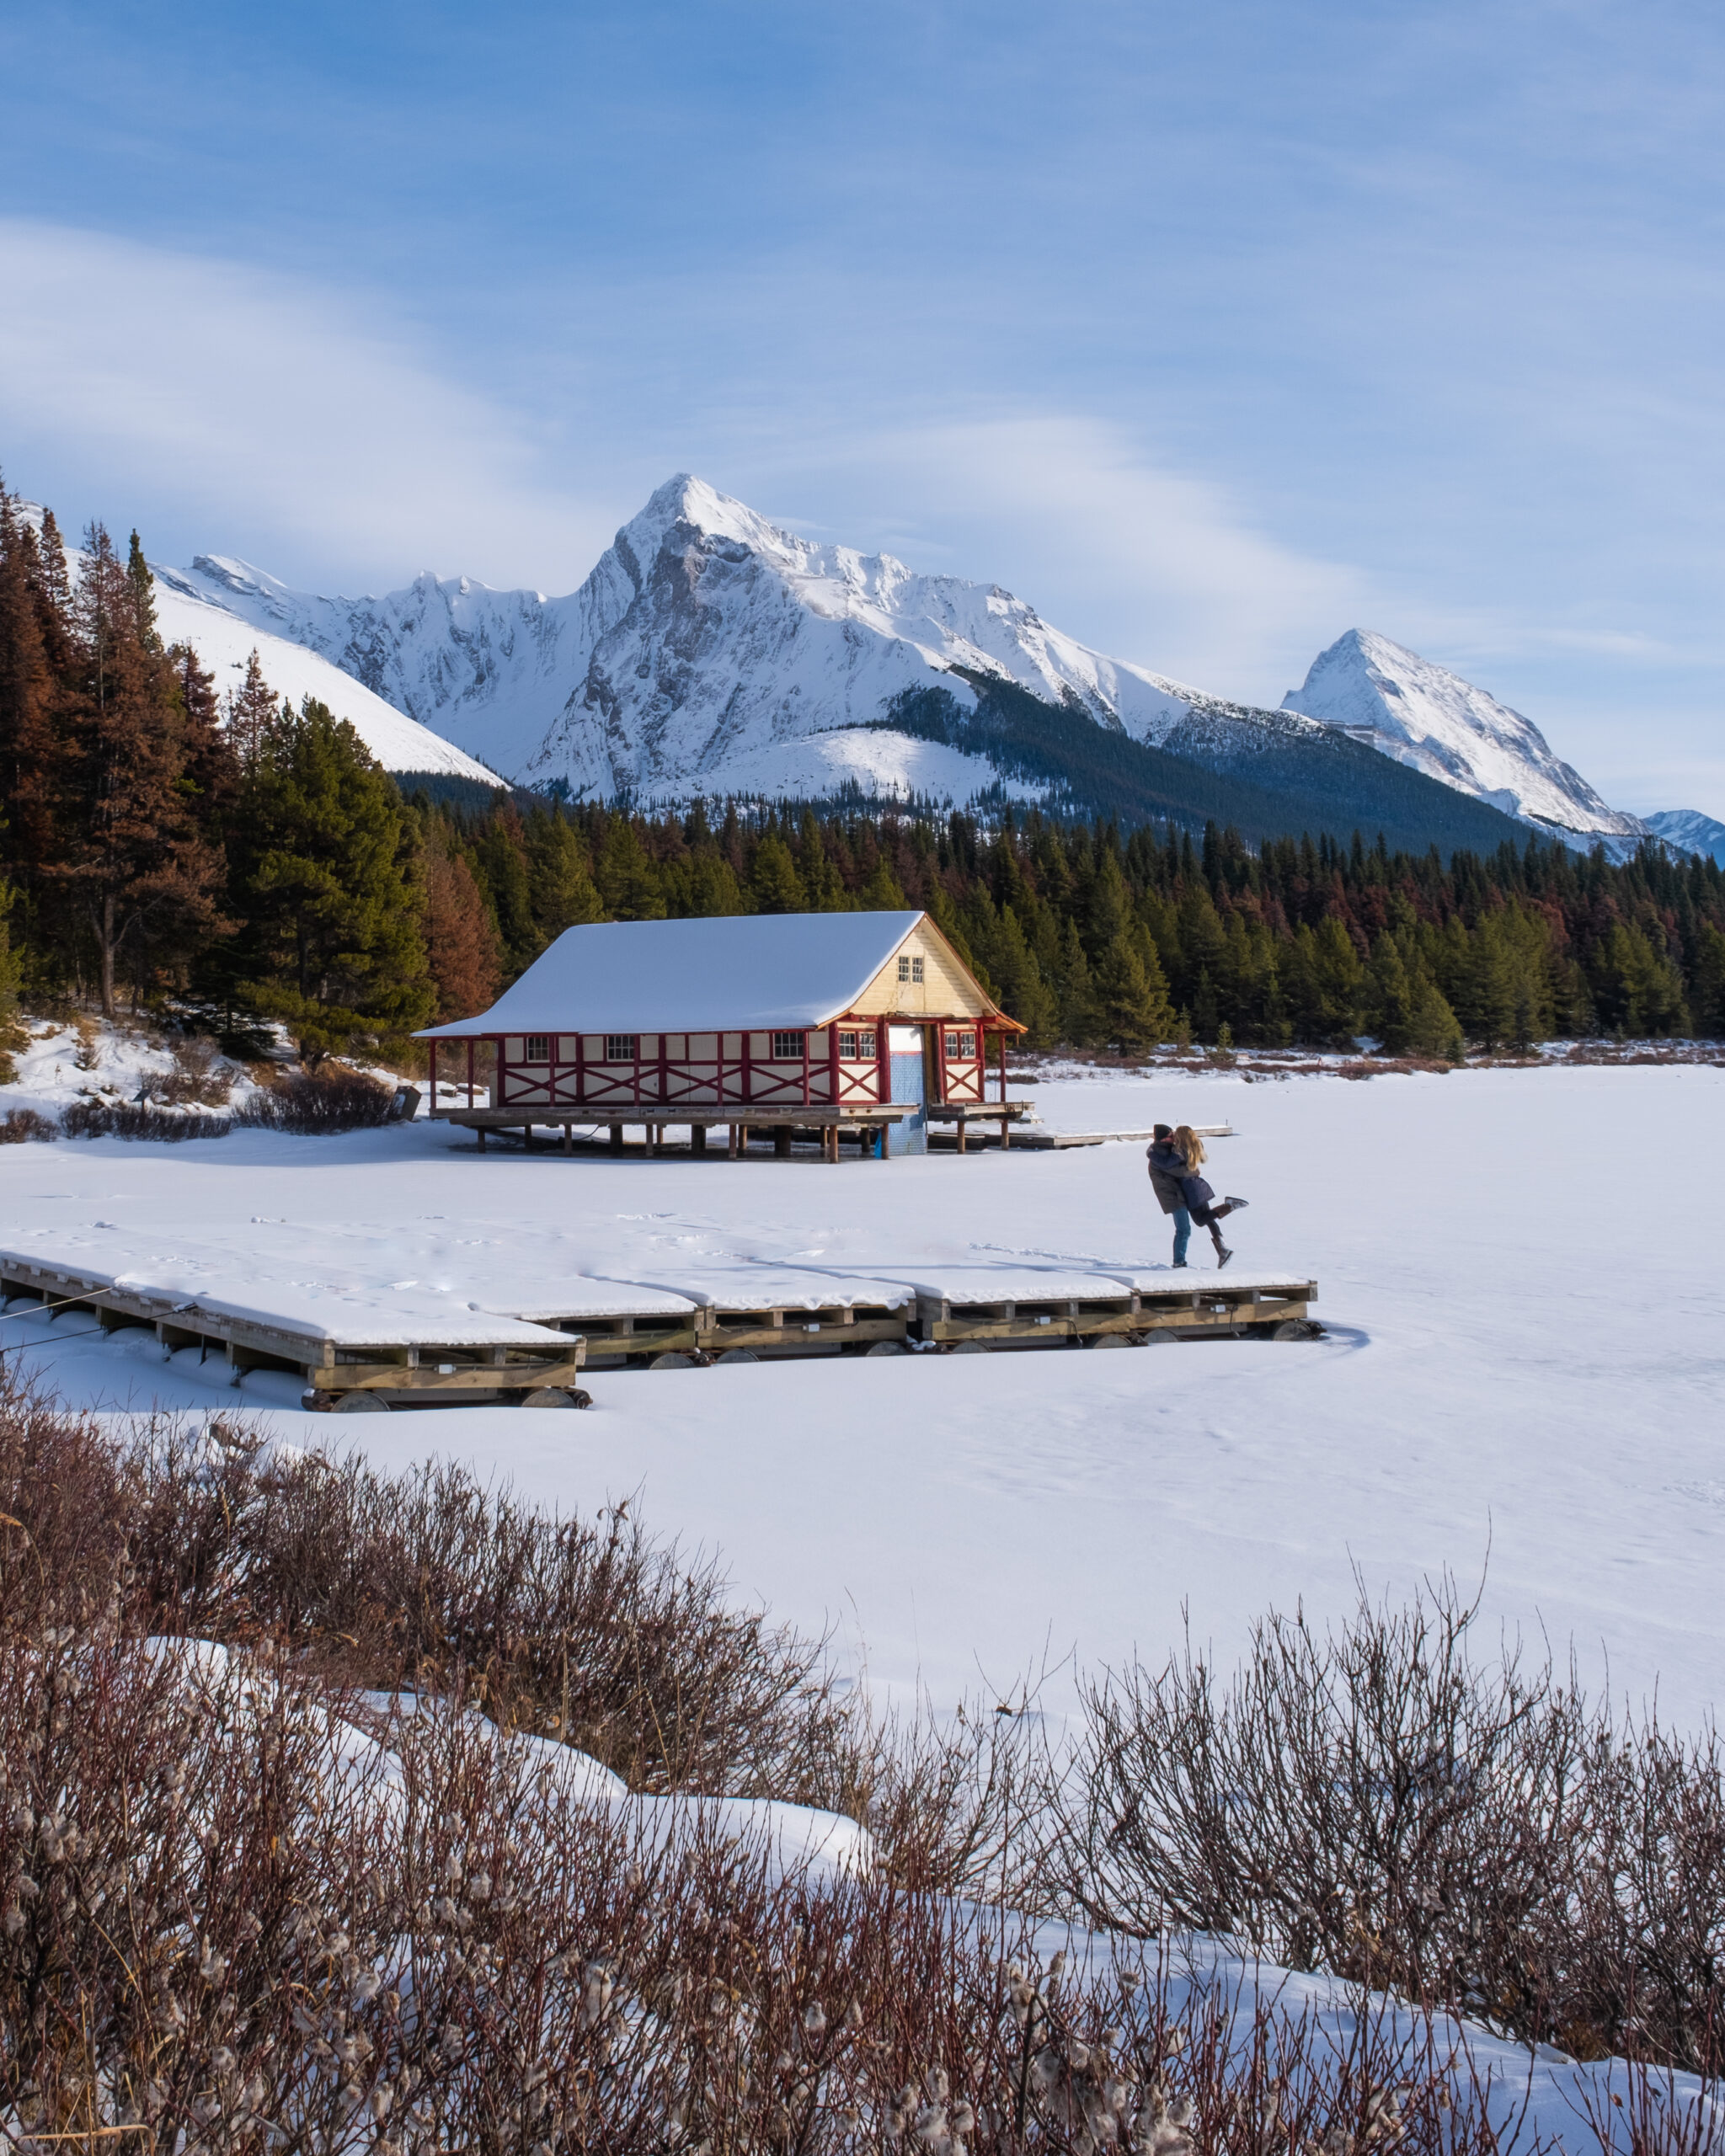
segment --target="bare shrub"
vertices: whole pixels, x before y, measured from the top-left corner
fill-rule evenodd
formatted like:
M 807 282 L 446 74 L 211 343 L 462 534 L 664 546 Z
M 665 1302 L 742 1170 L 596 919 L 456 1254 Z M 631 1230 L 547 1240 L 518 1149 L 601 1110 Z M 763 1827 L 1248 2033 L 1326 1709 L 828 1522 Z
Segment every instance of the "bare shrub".
M 1527 1669 L 1514 1648 L 1482 1665 L 1469 1652 L 1477 1610 L 1446 1582 L 1402 1611 L 1360 1605 L 1350 1623 L 1319 1636 L 1300 1617 L 1270 1616 L 1255 1627 L 1244 1668 L 1224 1684 L 1190 1650 L 1154 1675 L 1137 1665 L 1088 1683 L 1076 1757 L 1049 1780 L 1050 1866 L 1061 1890 L 1094 1921 L 1150 1937 L 1172 1925 L 1237 1935 L 1268 1959 L 1298 1970 L 1322 1970 L 1473 2015 L 1521 2040 L 1556 2041 L 1588 2057 L 1615 2052 L 1708 2073 L 1719 2071 L 1725 1943 L 1725 1805 L 1716 1738 L 1677 1746 L 1649 1726 L 1619 1731 L 1545 1662 Z
M 234 1125 L 226 1116 L 200 1114 L 132 1102 L 113 1103 L 82 1099 L 62 1111 L 61 1123 L 63 1134 L 71 1138 L 93 1139 L 113 1136 L 125 1139 L 175 1142 L 227 1137 Z
M 59 1136 L 59 1129 L 52 1120 L 31 1109 L 14 1107 L 8 1110 L 0 1118 L 0 1144 L 33 1142 L 51 1142 Z
M 1490 2129 L 1429 2041 L 1368 2019 L 1344 2045 L 1258 1999 L 1242 2014 L 1224 1992 L 1200 1993 L 1178 2022 L 1167 1971 L 1134 1962 L 1040 1966 L 948 1898 L 908 1892 L 885 1875 L 809 1871 L 694 1813 L 654 1826 L 588 1803 L 550 1755 L 467 1714 L 458 1694 L 434 1710 L 382 1710 L 262 1658 L 142 1650 L 100 1614 L 86 1625 L 0 1631 L 0 2130 L 13 2146 L 89 2144 L 134 2129 L 155 2148 L 520 2152 L 830 2156 L 874 2147 L 933 2156 L 1215 2150 L 1342 2155 L 1402 2144 L 1428 2156 L 1493 2156 Z
M 281 1129 L 297 1134 L 322 1134 L 382 1124 L 387 1121 L 395 1089 L 366 1075 L 339 1065 L 326 1065 L 315 1070 L 283 1075 L 236 1112 L 234 1124 Z
M 231 1075 L 216 1068 L 216 1050 L 212 1042 L 196 1037 L 185 1037 L 171 1044 L 172 1070 L 152 1081 L 151 1091 L 163 1106 L 219 1107 L 227 1104 L 231 1091 Z

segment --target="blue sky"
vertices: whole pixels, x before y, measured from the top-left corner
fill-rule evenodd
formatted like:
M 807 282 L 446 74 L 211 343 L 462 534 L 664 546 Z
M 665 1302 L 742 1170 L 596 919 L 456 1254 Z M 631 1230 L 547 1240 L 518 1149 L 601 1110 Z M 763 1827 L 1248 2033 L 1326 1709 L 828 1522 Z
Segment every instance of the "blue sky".
M 1275 703 L 1320 647 L 1356 622 L 1411 644 L 1514 702 L 1618 805 L 1725 809 L 1725 462 L 1720 421 L 1725 368 L 1725 17 L 1706 5 L 1490 4 L 597 4 L 51 6 L 0 18 L 0 457 L 14 488 L 142 532 L 157 559 L 238 552 L 299 584 L 380 588 L 424 568 L 567 590 L 660 479 L 688 468 L 793 527 L 1009 586 L 1085 642 L 1221 692 Z

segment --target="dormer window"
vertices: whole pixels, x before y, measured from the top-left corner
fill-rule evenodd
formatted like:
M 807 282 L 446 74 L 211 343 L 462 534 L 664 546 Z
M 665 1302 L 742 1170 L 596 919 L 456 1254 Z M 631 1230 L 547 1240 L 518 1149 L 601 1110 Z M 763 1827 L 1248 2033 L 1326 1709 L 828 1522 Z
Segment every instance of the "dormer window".
M 901 955 L 898 960 L 898 978 L 900 982 L 921 984 L 924 979 L 924 959 L 920 956 L 914 957 Z

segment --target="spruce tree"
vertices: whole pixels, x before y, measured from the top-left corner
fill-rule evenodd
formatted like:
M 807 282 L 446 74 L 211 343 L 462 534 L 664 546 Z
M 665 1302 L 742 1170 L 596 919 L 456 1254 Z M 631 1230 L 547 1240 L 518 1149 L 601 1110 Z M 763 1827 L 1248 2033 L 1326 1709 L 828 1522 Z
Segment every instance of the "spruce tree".
M 665 918 L 667 908 L 658 872 L 641 841 L 632 817 L 618 811 L 608 817 L 602 846 L 594 865 L 594 878 L 608 915 L 615 920 L 644 920 Z
M 117 969 L 129 948 L 140 985 L 147 957 L 153 953 L 182 958 L 230 926 L 219 910 L 225 866 L 220 846 L 200 829 L 188 771 L 189 728 L 174 661 L 140 640 L 132 586 L 102 526 L 91 526 L 72 616 L 77 664 L 67 711 L 66 749 L 57 776 L 58 847 L 45 875 L 68 895 L 94 949 L 102 1013 L 115 1016 Z
M 501 953 L 489 915 L 465 857 L 435 830 L 426 847 L 424 862 L 425 911 L 423 930 L 429 970 L 435 991 L 435 1018 L 439 1023 L 475 1017 L 495 1001 L 503 979 Z
M 524 841 L 527 870 L 527 896 L 532 922 L 542 948 L 570 927 L 599 921 L 604 918 L 604 905 L 592 876 L 586 849 L 576 830 L 560 812 L 536 807 L 525 820 Z
M 858 896 L 858 907 L 864 911 L 902 911 L 908 909 L 909 901 L 885 852 L 882 851 L 877 857 L 873 868 Z
M 807 896 L 789 849 L 777 833 L 769 831 L 757 846 L 750 873 L 750 894 L 754 911 L 763 914 L 785 914 L 808 911 Z
M 1095 970 L 1094 989 L 1103 1038 L 1130 1052 L 1153 1045 L 1171 1036 L 1176 1022 L 1160 964 L 1147 936 L 1140 940 L 1124 926 Z
M 131 533 L 126 575 L 131 590 L 134 632 L 140 645 L 148 652 L 161 652 L 162 644 L 157 622 L 152 574 L 145 558 L 136 529 Z
M 249 655 L 242 686 L 228 692 L 226 713 L 227 730 L 242 770 L 248 773 L 257 763 L 270 734 L 279 717 L 280 701 L 264 678 L 258 650 L 254 647 Z
M 247 782 L 242 805 L 243 884 L 248 906 L 247 1001 L 259 1015 L 285 1022 L 308 1067 L 333 1054 L 393 1043 L 428 1018 L 435 998 L 422 937 L 423 896 L 416 872 L 413 832 L 396 789 L 348 724 L 308 696 L 297 713 L 277 725 Z

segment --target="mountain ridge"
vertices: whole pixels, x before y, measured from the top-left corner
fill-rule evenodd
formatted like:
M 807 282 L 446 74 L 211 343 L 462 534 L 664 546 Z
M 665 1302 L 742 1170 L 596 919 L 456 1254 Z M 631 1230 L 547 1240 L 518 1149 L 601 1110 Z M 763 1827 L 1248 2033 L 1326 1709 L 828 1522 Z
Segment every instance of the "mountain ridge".
M 889 752 L 881 739 L 906 694 L 937 686 L 973 717 L 990 686 L 1011 686 L 1163 754 L 1258 785 L 1280 785 L 1311 755 L 1336 768 L 1326 744 L 1372 726 L 1369 744 L 1428 779 L 1571 841 L 1632 847 L 1647 827 L 1609 808 L 1520 715 L 1370 632 L 1351 631 L 1315 664 L 1306 686 L 1345 711 L 1305 710 L 1293 691 L 1279 710 L 1237 703 L 1081 645 L 1002 586 L 915 572 L 895 557 L 799 537 L 686 472 L 664 483 L 620 530 L 578 590 L 561 597 L 425 574 L 397 592 L 350 599 L 297 591 L 236 558 L 200 554 L 188 571 L 158 572 L 189 595 L 317 651 L 396 708 L 519 782 L 582 797 L 681 799 L 730 791 L 821 794 L 853 786 L 962 799 L 994 788 L 1047 798 L 1049 783 L 1032 787 L 976 751 L 987 729 L 912 732 Z M 1406 680 L 1456 707 L 1418 731 L 1391 731 L 1386 699 Z M 1354 712 L 1365 693 L 1336 662 L 1346 646 L 1376 703 Z

